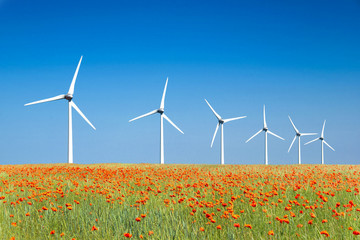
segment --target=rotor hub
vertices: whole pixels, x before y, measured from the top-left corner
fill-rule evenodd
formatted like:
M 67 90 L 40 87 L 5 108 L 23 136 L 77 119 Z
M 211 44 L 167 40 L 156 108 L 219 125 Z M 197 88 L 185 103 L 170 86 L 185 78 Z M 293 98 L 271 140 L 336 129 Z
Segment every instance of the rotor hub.
M 267 132 L 265 131 L 268 131 L 268 129 L 269 128 L 265 127 L 264 126 L 263 131 Z
M 220 124 L 223 124 L 224 122 L 223 118 L 222 120 L 221 118 L 219 121 Z
M 67 94 L 66 96 L 65 94 L 65 99 L 69 101 L 71 101 L 73 99 L 73 95 L 69 94 Z
M 161 108 L 157 110 L 158 113 L 163 114 L 164 113 L 164 109 L 162 108 Z

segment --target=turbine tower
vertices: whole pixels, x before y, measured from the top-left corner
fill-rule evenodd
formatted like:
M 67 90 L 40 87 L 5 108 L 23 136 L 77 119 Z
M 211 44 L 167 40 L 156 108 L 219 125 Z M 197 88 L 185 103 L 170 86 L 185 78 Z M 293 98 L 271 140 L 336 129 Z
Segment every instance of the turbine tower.
M 67 94 L 59 95 L 54 97 L 25 104 L 25 106 L 41 103 L 54 101 L 57 100 L 66 99 L 68 102 L 68 163 L 73 163 L 73 147 L 72 126 L 72 108 L 74 108 L 91 127 L 95 130 L 97 130 L 81 111 L 72 100 L 73 98 L 75 84 L 78 73 L 82 59 L 82 55 L 81 57 L 77 67 L 73 78 L 68 92 Z
M 215 132 L 213 138 L 212 137 L 211 148 L 213 145 L 213 143 L 217 133 L 219 126 L 221 126 L 221 149 L 220 154 L 221 152 L 220 160 L 220 162 L 223 166 L 224 162 L 224 137 L 223 128 L 223 124 L 228 122 L 240 119 L 247 117 L 245 116 L 239 117 L 227 119 L 222 119 L 220 115 L 216 113 L 216 112 L 209 103 L 205 98 L 205 100 L 206 102 L 218 120 L 218 124 L 217 124 Z
M 291 123 L 296 133 L 296 134 L 288 150 L 288 152 L 290 151 L 297 137 L 298 137 L 298 164 L 301 164 L 301 136 L 315 135 L 318 133 L 300 133 L 298 129 L 295 126 L 291 118 L 289 117 L 291 116 L 288 116 Z
M 285 139 L 277 135 L 269 130 L 268 129 L 266 121 L 265 110 L 265 106 L 264 104 L 263 111 L 263 128 L 256 133 L 246 141 L 246 143 L 248 142 L 253 138 L 259 134 L 263 131 L 265 132 L 265 164 L 268 165 L 268 152 L 267 139 L 267 135 L 268 133 L 282 140 L 286 140 Z
M 150 112 L 140 116 L 130 120 L 128 121 L 131 122 L 144 117 L 152 115 L 158 113 L 160 114 L 160 163 L 163 164 L 164 164 L 164 146 L 163 127 L 163 120 L 164 118 L 179 131 L 183 134 L 184 134 L 165 114 L 164 112 L 165 98 L 168 80 L 168 78 L 167 78 L 161 102 L 160 107 L 159 109 L 156 109 Z
M 326 120 L 325 120 L 323 124 L 323 126 L 322 130 L 321 135 L 320 137 L 310 141 L 304 144 L 305 145 L 306 145 L 313 142 L 317 140 L 321 140 L 321 163 L 324 164 L 324 143 L 331 149 L 334 151 L 336 150 L 330 146 L 324 139 L 324 131 Z

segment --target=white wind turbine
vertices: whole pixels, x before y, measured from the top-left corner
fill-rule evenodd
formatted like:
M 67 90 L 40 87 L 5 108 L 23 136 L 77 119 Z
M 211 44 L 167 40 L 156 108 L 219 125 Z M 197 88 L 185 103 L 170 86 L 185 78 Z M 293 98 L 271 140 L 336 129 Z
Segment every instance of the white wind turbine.
M 265 164 L 268 165 L 268 154 L 267 137 L 267 133 L 268 133 L 276 137 L 282 139 L 280 140 L 285 140 L 285 139 L 279 136 L 268 130 L 267 123 L 266 124 L 265 110 L 265 106 L 264 104 L 263 111 L 263 120 L 264 122 L 263 129 L 260 130 L 256 133 L 250 138 L 246 141 L 246 143 L 248 142 L 257 135 L 261 133 L 263 130 L 265 133 Z
M 315 135 L 318 133 L 300 133 L 296 127 L 295 126 L 290 117 L 291 116 L 288 116 L 291 123 L 296 133 L 296 134 L 288 150 L 288 152 L 290 151 L 297 137 L 298 137 L 298 164 L 301 164 L 301 144 L 300 142 L 301 136 Z
M 68 92 L 67 94 L 59 95 L 54 97 L 25 104 L 25 106 L 41 103 L 54 101 L 57 100 L 66 99 L 68 102 L 68 155 L 68 163 L 73 163 L 73 148 L 72 127 L 72 108 L 74 108 L 83 118 L 95 131 L 96 129 L 91 123 L 85 116 L 72 100 L 73 98 L 75 84 L 79 69 L 82 59 L 82 55 L 81 57 L 77 67 L 73 78 Z
M 321 135 L 320 137 L 310 141 L 304 144 L 305 145 L 306 145 L 313 142 L 317 140 L 321 140 L 321 163 L 324 164 L 324 143 L 331 149 L 334 151 L 336 150 L 330 146 L 324 139 L 324 131 L 326 120 L 325 120 L 323 124 L 323 126 L 322 130 Z
M 212 148 L 214 140 L 216 136 L 219 126 L 220 124 L 221 128 L 221 152 L 220 150 L 221 155 L 220 160 L 221 164 L 224 164 L 224 141 L 223 124 L 225 123 L 236 120 L 244 118 L 246 118 L 246 116 L 239 117 L 226 119 L 222 119 L 220 115 L 216 113 L 216 112 L 209 103 L 205 98 L 205 100 L 206 102 L 218 120 L 218 124 L 217 124 L 215 132 L 212 139 L 211 146 Z
M 158 113 L 160 114 L 160 163 L 163 164 L 164 164 L 164 146 L 163 127 L 163 118 L 164 118 L 179 131 L 183 134 L 185 134 L 165 115 L 164 110 L 165 98 L 168 80 L 168 78 L 167 78 L 161 102 L 160 107 L 159 109 L 156 109 L 150 112 L 140 116 L 130 120 L 128 121 L 131 122 L 144 117 Z

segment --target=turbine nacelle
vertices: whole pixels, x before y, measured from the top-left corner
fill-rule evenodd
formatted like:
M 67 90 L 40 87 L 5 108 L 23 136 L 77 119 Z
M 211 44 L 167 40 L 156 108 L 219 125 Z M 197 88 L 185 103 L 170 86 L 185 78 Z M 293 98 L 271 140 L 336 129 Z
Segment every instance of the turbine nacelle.
M 157 110 L 158 113 L 163 114 L 164 113 L 164 109 L 162 108 L 161 108 Z
M 263 131 L 267 132 L 269 130 L 267 129 L 269 128 L 265 127 L 264 126 Z
M 319 140 L 324 140 L 324 137 L 319 137 Z
M 219 123 L 222 124 L 225 122 L 223 119 L 219 119 Z
M 71 101 L 73 99 L 73 95 L 72 94 L 68 94 L 64 96 L 65 99 L 69 101 Z
M 301 135 L 302 134 L 298 132 L 297 131 L 296 136 L 300 137 Z

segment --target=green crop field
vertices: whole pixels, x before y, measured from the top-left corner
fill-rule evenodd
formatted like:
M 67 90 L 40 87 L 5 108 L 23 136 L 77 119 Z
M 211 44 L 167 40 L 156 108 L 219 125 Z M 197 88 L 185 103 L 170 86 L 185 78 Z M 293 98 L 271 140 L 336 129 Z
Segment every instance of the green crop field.
M 0 166 L 0 239 L 174 239 L 329 239 L 360 239 L 360 200 L 359 195 L 360 167 L 347 165 L 300 165 L 274 166 L 252 165 L 180 165 L 118 164 L 84 165 L 51 164 L 37 165 Z

